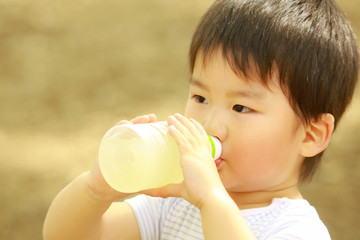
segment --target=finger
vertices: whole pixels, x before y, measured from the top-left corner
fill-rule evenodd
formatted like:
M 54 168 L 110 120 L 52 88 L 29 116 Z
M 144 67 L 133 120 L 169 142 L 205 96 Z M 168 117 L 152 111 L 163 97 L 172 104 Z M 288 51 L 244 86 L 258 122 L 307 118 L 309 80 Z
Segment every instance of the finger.
M 138 116 L 130 120 L 132 123 L 139 123 L 148 122 L 148 120 L 149 120 L 147 115 L 141 115 L 143 116 Z
M 172 136 L 179 147 L 182 146 L 187 146 L 188 148 L 188 141 L 187 139 L 182 132 L 179 131 L 175 126 L 176 125 L 170 125 L 169 128 L 169 132 L 171 136 Z M 181 152 L 181 147 L 180 150 Z
M 174 137 L 179 146 L 182 145 L 186 145 L 187 142 L 189 142 L 189 137 L 190 139 L 191 134 L 187 128 L 187 127 L 182 124 L 175 116 L 169 116 L 168 122 L 169 124 L 169 130 L 170 134 Z
M 202 126 L 202 125 L 192 118 L 190 119 L 181 115 L 182 114 L 175 114 L 175 116 L 186 128 L 191 135 L 203 138 L 205 138 L 203 137 L 208 135 Z
M 120 121 L 115 124 L 116 126 L 119 125 L 128 124 L 132 124 L 132 122 L 127 120 L 122 120 Z
M 186 137 L 188 138 L 194 134 L 194 128 L 195 128 L 189 120 L 185 117 L 179 114 L 175 114 L 175 115 L 169 117 L 170 121 L 170 124 L 176 127 L 177 130 Z
M 195 120 L 194 119 L 190 119 L 185 117 L 180 114 L 175 114 L 174 116 L 175 120 L 172 120 L 173 124 L 187 139 L 191 145 L 196 146 L 200 143 L 200 144 L 209 143 L 208 140 L 207 134 L 202 125 Z
M 191 132 L 195 129 L 195 128 L 192 122 L 186 117 L 178 113 L 177 113 L 173 115 L 175 116 L 174 117 Z
M 194 119 L 191 118 L 190 120 L 196 129 L 198 133 L 196 136 L 198 136 L 198 141 L 204 143 L 202 144 L 207 144 L 210 150 L 211 150 L 211 145 L 209 139 L 209 137 L 202 125 Z
M 127 124 L 140 123 L 149 123 L 156 122 L 157 120 L 157 116 L 154 114 L 147 114 L 149 115 L 145 115 L 139 116 L 134 118 L 129 121 L 130 120 L 122 120 L 115 124 L 116 126 L 119 125 Z
M 158 119 L 157 118 L 155 114 L 147 114 L 149 115 L 144 115 L 133 118 L 135 119 L 129 120 L 133 123 L 145 123 L 154 122 Z
M 204 128 L 200 123 L 195 120 L 196 119 L 191 118 L 190 120 L 196 128 L 199 133 L 203 136 L 206 136 L 206 138 L 208 134 L 206 132 Z
M 149 121 L 152 122 L 156 122 L 157 120 L 157 116 L 156 115 L 152 113 L 152 114 L 147 115 L 149 116 Z

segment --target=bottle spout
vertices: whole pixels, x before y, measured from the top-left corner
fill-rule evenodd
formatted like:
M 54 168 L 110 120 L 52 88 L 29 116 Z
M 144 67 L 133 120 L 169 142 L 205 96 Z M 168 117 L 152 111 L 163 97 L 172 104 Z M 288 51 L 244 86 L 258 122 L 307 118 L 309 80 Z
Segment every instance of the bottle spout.
M 221 155 L 222 151 L 222 146 L 220 141 L 217 137 L 209 135 L 208 135 L 211 146 L 212 156 L 214 160 L 218 159 Z

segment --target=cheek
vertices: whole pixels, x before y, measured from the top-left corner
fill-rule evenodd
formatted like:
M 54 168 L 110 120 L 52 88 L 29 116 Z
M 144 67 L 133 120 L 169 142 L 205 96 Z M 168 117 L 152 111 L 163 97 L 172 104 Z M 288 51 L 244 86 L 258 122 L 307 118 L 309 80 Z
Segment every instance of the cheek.
M 207 115 L 204 109 L 205 108 L 200 106 L 197 104 L 193 104 L 195 103 L 191 101 L 193 100 L 188 100 L 187 104 L 186 104 L 184 112 L 184 116 L 189 117 L 187 118 L 192 118 L 201 124 L 203 124 L 206 119 L 207 119 Z
M 283 152 L 274 149 L 272 144 L 262 145 L 259 141 L 259 145 L 257 145 L 257 141 L 249 141 L 248 149 L 242 151 L 239 147 L 235 151 L 236 153 L 233 160 L 229 166 L 230 171 L 225 174 L 224 183 L 229 189 L 247 191 L 266 189 L 279 184 L 290 176 L 292 167 L 287 165 L 283 160 L 284 159 Z
M 254 174 L 265 174 L 287 166 L 291 159 L 295 157 L 293 140 L 289 132 L 282 132 L 279 135 L 279 130 L 275 128 L 264 128 L 251 131 L 251 134 L 245 134 L 245 131 L 239 138 L 236 145 L 231 146 L 238 166 L 238 170 L 251 172 Z
M 195 108 L 193 103 L 192 103 L 190 99 L 188 99 L 186 105 L 185 104 L 184 116 L 185 116 L 189 118 L 195 118 L 193 119 L 197 120 L 196 118 L 198 117 L 196 113 L 198 112 Z

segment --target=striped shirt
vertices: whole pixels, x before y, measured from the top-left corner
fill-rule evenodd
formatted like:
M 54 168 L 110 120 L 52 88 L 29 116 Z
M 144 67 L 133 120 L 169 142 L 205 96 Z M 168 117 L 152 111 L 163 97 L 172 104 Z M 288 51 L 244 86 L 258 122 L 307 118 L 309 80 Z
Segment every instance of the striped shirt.
M 329 240 L 330 238 L 327 229 L 320 219 L 316 211 L 307 201 L 302 199 L 296 200 L 291 200 L 287 198 L 274 198 L 270 206 L 259 208 L 240 210 L 248 225 L 257 239 L 266 240 L 284 239 L 289 240 Z M 182 198 L 170 198 L 164 199 L 140 195 L 125 201 L 133 208 L 137 219 L 143 240 L 171 240 L 175 239 L 184 240 L 197 240 L 204 239 L 202 231 L 201 216 L 199 209 Z

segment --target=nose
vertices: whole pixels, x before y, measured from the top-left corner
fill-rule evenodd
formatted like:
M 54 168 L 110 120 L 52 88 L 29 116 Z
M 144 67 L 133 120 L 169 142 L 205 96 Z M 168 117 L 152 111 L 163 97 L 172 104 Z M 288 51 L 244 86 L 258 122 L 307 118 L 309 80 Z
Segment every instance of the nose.
M 224 113 L 223 113 L 219 110 L 214 110 L 209 113 L 203 120 L 202 124 L 206 132 L 210 135 L 215 136 L 222 142 L 227 138 L 228 132 L 226 117 Z

